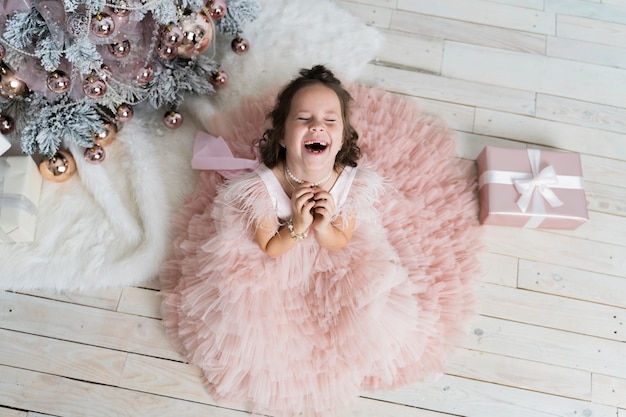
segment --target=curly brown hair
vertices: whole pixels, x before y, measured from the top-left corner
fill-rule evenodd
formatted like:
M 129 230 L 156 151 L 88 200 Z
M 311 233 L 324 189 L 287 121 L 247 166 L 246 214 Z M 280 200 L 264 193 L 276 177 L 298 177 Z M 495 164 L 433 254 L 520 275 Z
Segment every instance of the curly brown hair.
M 316 84 L 322 84 L 335 92 L 340 102 L 344 128 L 343 135 L 344 142 L 335 159 L 335 169 L 346 166 L 357 166 L 357 162 L 361 156 L 361 151 L 357 144 L 358 134 L 349 122 L 349 105 L 353 98 L 331 71 L 322 65 L 317 65 L 309 69 L 301 69 L 298 77 L 289 82 L 278 95 L 276 104 L 272 111 L 265 117 L 272 122 L 272 127 L 265 131 L 262 138 L 258 143 L 260 160 L 268 167 L 272 168 L 286 159 L 286 150 L 279 144 L 285 133 L 285 123 L 295 94 L 304 87 Z

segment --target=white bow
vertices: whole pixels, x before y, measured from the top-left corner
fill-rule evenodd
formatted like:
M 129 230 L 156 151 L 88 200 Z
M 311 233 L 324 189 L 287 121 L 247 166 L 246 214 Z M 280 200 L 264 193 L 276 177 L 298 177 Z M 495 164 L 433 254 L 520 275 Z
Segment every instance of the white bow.
M 558 185 L 558 179 L 554 167 L 550 165 L 539 171 L 540 155 L 540 150 L 528 149 L 529 160 L 532 174 L 532 178 L 528 179 L 518 179 L 514 180 L 514 186 L 520 194 L 520 196 L 516 203 L 522 212 L 526 212 L 531 201 L 536 193 L 540 194 L 537 198 L 543 197 L 552 207 L 558 207 L 564 204 L 553 191 L 550 187 Z

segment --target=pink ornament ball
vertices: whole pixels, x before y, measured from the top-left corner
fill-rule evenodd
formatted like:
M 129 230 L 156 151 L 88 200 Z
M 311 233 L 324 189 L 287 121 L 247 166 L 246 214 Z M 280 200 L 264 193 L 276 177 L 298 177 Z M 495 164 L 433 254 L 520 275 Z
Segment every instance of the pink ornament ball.
M 57 70 L 50 73 L 47 78 L 47 86 L 49 90 L 57 94 L 62 94 L 70 90 L 71 82 L 70 77 L 66 73 L 62 71 Z
M 114 2 L 113 12 L 116 16 L 120 17 L 124 17 L 130 14 L 131 10 L 130 9 L 127 1 L 125 0 L 119 0 Z
M 175 129 L 181 126 L 183 122 L 183 118 L 182 114 L 174 110 L 170 110 L 165 113 L 164 118 L 164 122 L 165 126 L 171 129 Z
M 90 28 L 91 32 L 96 36 L 101 38 L 105 38 L 111 35 L 115 30 L 115 23 L 112 17 L 108 13 L 99 12 L 93 17 L 91 21 Z
M 169 46 L 162 43 L 158 44 L 156 50 L 158 56 L 163 59 L 168 61 L 174 59 L 178 54 L 178 48 L 174 46 Z
M 111 68 L 107 65 L 106 64 L 102 64 L 100 68 L 101 70 L 99 75 L 102 80 L 106 83 L 109 82 L 110 78 L 111 78 L 112 74 Z
M 107 90 L 106 84 L 103 80 L 92 75 L 89 75 L 84 81 L 83 86 L 83 90 L 86 96 L 90 98 L 95 99 L 100 98 L 104 96 Z
M 94 135 L 94 143 L 99 146 L 104 147 L 109 145 L 115 141 L 117 132 L 117 128 L 115 124 L 110 122 L 104 124 L 102 132 L 96 133 Z
M 116 120 L 122 123 L 125 123 L 131 120 L 134 114 L 134 112 L 133 108 L 130 104 L 124 103 L 120 105 L 119 105 L 116 110 L 116 117 L 115 115 Z
M 85 150 L 84 155 L 85 160 L 90 163 L 94 164 L 98 164 L 104 161 L 106 153 L 103 147 L 99 145 L 95 144 L 94 146 Z
M 25 96 L 29 93 L 29 89 L 26 83 L 18 78 L 12 70 L 7 65 L 0 61 L 0 96 L 6 99 L 13 99 L 17 97 Z
M 227 11 L 227 6 L 224 0 L 209 0 L 207 4 L 211 18 L 215 19 L 219 19 L 225 16 Z
M 66 151 L 60 150 L 51 157 L 42 160 L 39 165 L 39 170 L 44 179 L 59 183 L 69 180 L 73 176 L 76 171 L 76 164 L 72 154 Z
M 220 70 L 215 73 L 212 76 L 210 80 L 211 83 L 214 87 L 219 88 L 224 86 L 227 85 L 228 81 L 228 75 L 224 70 Z
M 154 79 L 155 72 L 153 67 L 149 64 L 146 64 L 146 66 L 140 70 L 138 75 L 137 76 L 137 81 L 141 84 L 147 84 Z
M 13 132 L 15 128 L 15 124 L 14 119 L 9 116 L 5 116 L 7 115 L 0 114 L 0 131 L 3 135 L 7 135 Z
M 131 50 L 131 45 L 129 40 L 125 39 L 120 42 L 115 42 L 108 45 L 108 50 L 110 54 L 117 58 L 121 58 L 125 57 L 129 55 Z
M 166 46 L 173 47 L 178 47 L 182 43 L 183 39 L 183 31 L 180 27 L 173 23 L 171 23 L 162 27 L 159 34 L 159 38 L 162 44 Z
M 236 54 L 241 55 L 242 55 L 248 52 L 250 46 L 248 41 L 245 39 L 238 37 L 231 42 L 231 48 Z

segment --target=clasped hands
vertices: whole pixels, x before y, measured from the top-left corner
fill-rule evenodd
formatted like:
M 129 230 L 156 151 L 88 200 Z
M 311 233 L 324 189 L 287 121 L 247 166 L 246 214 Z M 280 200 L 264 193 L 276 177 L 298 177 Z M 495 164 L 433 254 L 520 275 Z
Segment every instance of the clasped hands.
M 294 215 L 292 219 L 293 228 L 296 233 L 301 234 L 312 228 L 317 231 L 321 231 L 330 225 L 336 210 L 334 199 L 330 193 L 320 187 L 311 187 L 309 182 L 305 182 L 293 191 L 291 198 L 291 204 Z

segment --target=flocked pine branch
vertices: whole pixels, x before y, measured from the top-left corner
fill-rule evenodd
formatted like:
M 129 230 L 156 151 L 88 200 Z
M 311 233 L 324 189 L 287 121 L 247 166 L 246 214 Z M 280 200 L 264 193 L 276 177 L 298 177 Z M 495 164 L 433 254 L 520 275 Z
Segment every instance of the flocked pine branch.
M 261 9 L 260 5 L 257 1 L 245 0 L 230 0 L 224 17 L 216 21 L 216 29 L 221 33 L 232 36 L 237 36 L 243 32 L 243 27 L 245 24 L 254 20 L 258 17 Z
M 91 103 L 80 101 L 67 104 L 54 104 L 39 106 L 29 111 L 29 119 L 22 133 L 22 152 L 31 154 L 37 151 L 44 156 L 52 156 L 57 152 L 63 141 L 66 145 L 73 144 L 84 147 L 93 147 L 93 133 L 101 130 L 102 122 L 101 116 L 96 107 Z
M 14 14 L 12 18 L 8 20 L 3 35 L 6 40 L 13 46 L 20 49 L 26 49 L 34 43 L 34 39 L 41 37 L 48 33 L 48 30 L 44 20 L 41 16 L 35 9 L 31 9 L 31 12 L 21 12 Z

